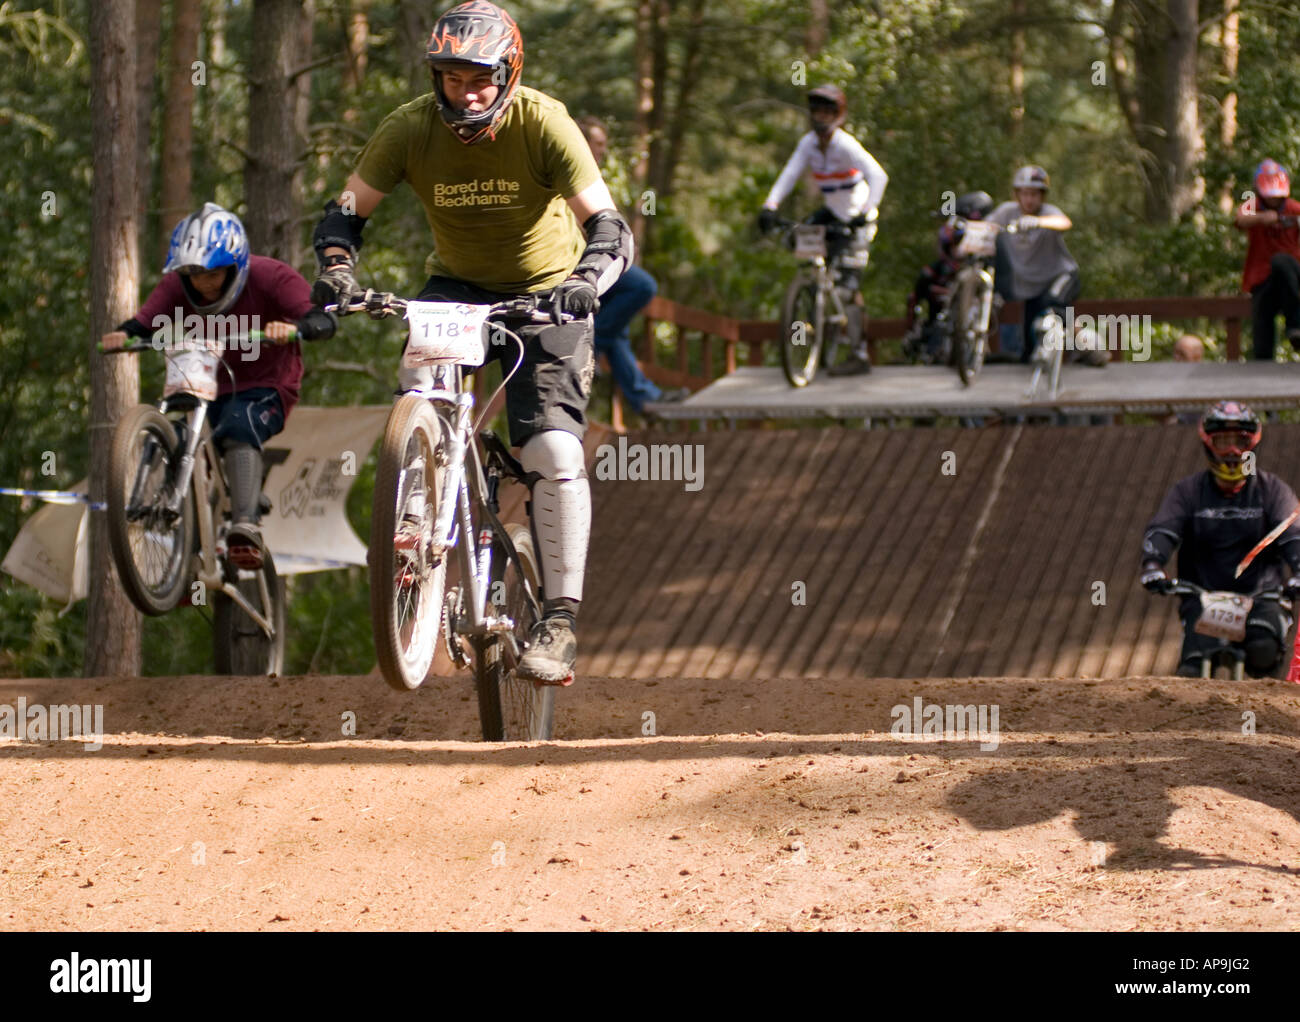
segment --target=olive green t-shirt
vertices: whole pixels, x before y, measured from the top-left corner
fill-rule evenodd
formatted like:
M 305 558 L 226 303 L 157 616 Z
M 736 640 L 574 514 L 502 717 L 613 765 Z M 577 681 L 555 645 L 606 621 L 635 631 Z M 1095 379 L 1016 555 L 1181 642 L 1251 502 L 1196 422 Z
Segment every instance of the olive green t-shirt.
M 466 281 L 493 291 L 516 294 L 553 288 L 571 272 L 585 247 L 584 237 L 566 201 L 599 179 L 600 174 L 584 138 L 562 103 L 530 88 L 520 86 L 494 138 L 466 146 L 441 119 L 433 92 L 391 112 L 365 146 L 355 171 L 376 190 L 387 194 L 405 179 L 422 201 L 436 247 L 426 264 L 427 272 Z

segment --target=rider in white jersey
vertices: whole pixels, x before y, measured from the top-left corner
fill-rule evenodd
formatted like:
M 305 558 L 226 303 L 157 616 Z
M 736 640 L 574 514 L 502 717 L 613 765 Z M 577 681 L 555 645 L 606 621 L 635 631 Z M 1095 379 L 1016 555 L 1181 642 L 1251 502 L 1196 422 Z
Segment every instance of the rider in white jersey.
M 837 246 L 829 239 L 833 257 L 839 248 L 848 250 L 839 260 L 839 286 L 852 295 L 853 307 L 861 309 L 860 277 L 867 260 L 867 248 L 876 231 L 877 212 L 888 181 L 886 172 L 864 147 L 841 127 L 845 120 L 846 96 L 837 86 L 819 86 L 808 93 L 811 130 L 802 137 L 773 186 L 759 215 L 760 230 L 767 231 L 776 223 L 776 208 L 789 195 L 802 175 L 809 172 L 821 192 L 824 205 L 809 218 L 809 223 L 834 224 L 855 229 L 848 241 Z M 870 372 L 865 340 L 859 337 L 854 353 L 857 358 L 841 367 L 831 367 L 834 374 Z M 850 335 L 858 335 L 861 330 L 854 328 Z

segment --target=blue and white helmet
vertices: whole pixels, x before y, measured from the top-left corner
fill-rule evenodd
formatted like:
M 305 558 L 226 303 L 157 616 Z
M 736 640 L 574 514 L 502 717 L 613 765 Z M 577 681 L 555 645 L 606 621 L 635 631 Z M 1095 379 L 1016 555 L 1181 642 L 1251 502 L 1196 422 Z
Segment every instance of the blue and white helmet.
M 183 219 L 173 231 L 163 272 L 180 272 L 183 286 L 191 304 L 200 315 L 222 314 L 239 298 L 247 280 L 250 262 L 249 245 L 243 225 L 237 216 L 214 203 L 209 202 L 199 211 Z M 203 297 L 193 288 L 185 274 L 232 267 L 217 302 L 205 305 Z

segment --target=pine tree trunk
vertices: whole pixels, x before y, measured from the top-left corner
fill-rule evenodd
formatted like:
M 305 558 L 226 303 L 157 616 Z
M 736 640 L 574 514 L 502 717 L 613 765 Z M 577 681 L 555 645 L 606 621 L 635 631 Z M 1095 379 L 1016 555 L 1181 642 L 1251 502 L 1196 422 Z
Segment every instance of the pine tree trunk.
M 192 211 L 192 127 L 194 108 L 194 63 L 197 57 L 200 10 L 199 0 L 177 0 L 173 5 L 173 21 L 169 52 L 160 166 L 161 189 L 159 231 L 160 259 L 165 260 L 171 233 L 178 222 Z
M 1165 159 L 1167 188 L 1169 197 L 1167 216 L 1172 223 L 1194 209 L 1205 195 L 1205 183 L 1199 167 L 1206 150 L 1199 117 L 1198 60 L 1198 0 L 1168 0 L 1169 30 L 1166 71 L 1166 143 Z
M 1238 123 L 1237 114 L 1238 96 L 1235 84 L 1238 72 L 1240 0 L 1224 0 L 1225 17 L 1221 29 L 1221 60 L 1222 72 L 1229 85 L 1229 90 L 1224 97 L 1221 108 L 1220 143 L 1225 154 L 1234 152 Z M 1224 186 L 1219 198 L 1219 209 L 1226 215 L 1231 214 L 1237 205 L 1232 183 L 1230 179 Z
M 829 7 L 827 0 L 809 0 L 809 20 L 805 40 L 806 49 L 810 58 L 815 58 L 822 52 L 828 39 L 830 22 Z
M 1026 0 L 1011 0 L 1011 11 L 1012 25 L 1010 47 L 1009 76 L 1010 108 L 1010 136 L 1014 163 L 1021 164 L 1026 158 L 1023 142 L 1023 129 L 1025 110 L 1024 81 L 1024 62 L 1026 46 L 1025 18 L 1026 14 Z
M 253 252 L 297 265 L 302 254 L 297 193 L 294 186 L 302 143 L 297 132 L 297 98 L 295 72 L 310 62 L 310 52 L 301 53 L 305 9 L 301 0 L 254 0 L 252 18 L 252 43 L 249 67 L 249 139 L 244 178 L 247 212 L 245 224 Z
M 643 251 L 646 232 L 646 217 L 641 211 L 641 195 L 649 185 L 650 165 L 649 155 L 652 129 L 654 66 L 653 28 L 656 4 L 654 0 L 638 0 L 636 7 L 636 113 L 632 175 L 634 209 L 632 219 L 632 228 L 637 251 Z
M 148 218 L 153 198 L 152 177 L 151 116 L 155 99 L 155 85 L 161 34 L 161 0 L 136 0 L 137 76 L 137 179 L 139 196 L 138 221 L 142 232 L 148 231 Z M 148 242 L 148 236 L 141 234 L 141 262 L 145 264 L 152 246 Z M 148 265 L 142 265 L 142 271 L 148 271 Z
M 100 0 L 91 6 L 91 95 L 94 175 L 92 185 L 90 347 L 91 370 L 90 493 L 93 500 L 104 501 L 106 492 L 105 472 L 114 422 L 138 399 L 138 372 L 134 356 L 99 356 L 94 346 L 100 336 L 136 311 L 138 276 L 137 99 L 135 0 Z M 137 675 L 140 670 L 140 618 L 119 584 L 109 547 L 104 514 L 89 512 L 89 593 L 84 664 L 85 676 Z

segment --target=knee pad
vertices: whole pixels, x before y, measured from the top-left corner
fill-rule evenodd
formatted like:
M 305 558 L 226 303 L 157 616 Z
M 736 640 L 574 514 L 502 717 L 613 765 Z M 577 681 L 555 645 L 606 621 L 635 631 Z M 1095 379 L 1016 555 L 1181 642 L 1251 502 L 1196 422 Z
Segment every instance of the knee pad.
M 535 474 L 544 480 L 558 481 L 586 479 L 585 456 L 582 443 L 575 435 L 562 430 L 550 429 L 535 434 L 526 441 L 521 448 L 520 461 L 526 472 Z
M 1046 294 L 1051 304 L 1065 306 L 1075 297 L 1071 293 L 1074 289 L 1073 275 L 1069 273 L 1063 273 L 1053 280 Z
M 1282 647 L 1274 635 L 1269 632 L 1250 629 L 1242 645 L 1246 655 L 1246 666 L 1249 671 L 1255 674 L 1265 673 L 1273 669 L 1281 659 Z
M 263 461 L 261 453 L 257 448 L 245 443 L 229 443 L 224 453 L 223 460 L 230 489 L 231 513 L 233 521 L 256 521 L 259 517 Z

